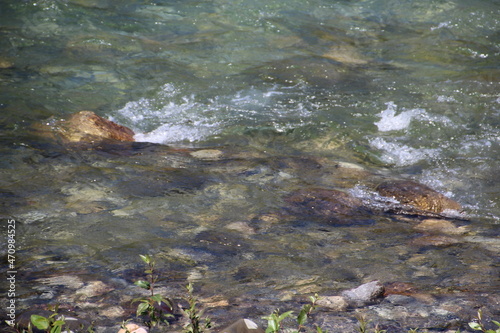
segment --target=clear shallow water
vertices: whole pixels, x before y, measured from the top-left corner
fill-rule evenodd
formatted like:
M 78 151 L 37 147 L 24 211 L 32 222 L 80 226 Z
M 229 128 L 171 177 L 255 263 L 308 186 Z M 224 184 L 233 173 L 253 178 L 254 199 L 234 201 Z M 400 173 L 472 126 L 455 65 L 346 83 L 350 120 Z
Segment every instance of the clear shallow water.
M 23 225 L 19 255 L 27 282 L 54 271 L 124 277 L 137 267 L 137 254 L 153 252 L 164 258 L 173 281 L 198 280 L 207 294 L 227 292 L 228 298 L 254 294 L 256 298 L 287 299 L 291 294 L 338 290 L 370 279 L 415 281 L 423 288 L 434 285 L 455 289 L 474 283 L 473 290 L 494 290 L 496 281 L 494 237 L 498 237 L 499 204 L 498 167 L 499 145 L 500 79 L 500 8 L 495 1 L 391 1 L 135 1 L 3 1 L 0 5 L 0 116 L 3 216 L 13 216 Z M 354 227 L 333 227 L 320 221 L 283 217 L 284 197 L 292 191 L 310 186 L 337 187 L 363 197 L 370 196 L 358 179 L 338 179 L 333 171 L 337 160 L 358 164 L 381 175 L 412 178 L 436 189 L 463 204 L 472 229 L 469 238 L 458 238 L 463 245 L 424 252 L 409 245 L 417 235 L 411 224 L 385 216 L 369 217 L 370 224 Z M 221 150 L 221 157 L 204 159 L 163 146 L 137 145 L 132 149 L 97 152 L 73 152 L 31 136 L 29 126 L 53 116 L 57 118 L 81 110 L 91 110 L 135 130 L 137 141 L 159 143 L 173 148 L 211 148 Z M 27 304 L 36 301 L 37 283 L 26 282 L 21 288 Z M 481 277 L 472 266 L 479 250 L 486 253 L 481 267 L 486 273 Z M 252 231 L 247 234 L 231 224 L 243 221 Z M 331 264 L 343 269 L 331 272 Z

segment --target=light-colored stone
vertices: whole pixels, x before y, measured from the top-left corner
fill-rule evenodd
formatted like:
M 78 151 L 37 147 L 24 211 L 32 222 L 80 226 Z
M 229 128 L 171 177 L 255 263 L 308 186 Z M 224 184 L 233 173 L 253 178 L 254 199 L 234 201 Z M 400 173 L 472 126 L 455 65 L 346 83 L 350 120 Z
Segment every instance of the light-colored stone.
M 105 317 L 110 318 L 116 318 L 123 317 L 125 314 L 125 310 L 120 306 L 113 306 L 108 308 L 107 308 L 100 311 L 100 314 Z
M 319 306 L 328 308 L 334 311 L 346 311 L 349 305 L 345 297 L 341 296 L 326 296 L 318 299 L 316 303 Z
M 83 281 L 79 278 L 75 276 L 69 275 L 62 275 L 58 276 L 54 276 L 46 278 L 37 279 L 37 282 L 40 283 L 53 286 L 58 285 L 64 286 L 64 287 L 72 289 L 76 289 L 80 288 L 84 285 Z
M 220 333 L 264 333 L 264 330 L 257 325 L 256 323 L 249 319 L 240 319 L 235 322 L 227 327 L 221 330 Z
M 223 154 L 223 152 L 219 150 L 213 149 L 203 149 L 205 150 L 201 150 L 195 151 L 190 153 L 190 155 L 196 158 L 207 160 L 216 160 L 220 158 Z
M 81 288 L 76 291 L 76 294 L 80 294 L 83 298 L 89 298 L 102 295 L 114 289 L 112 288 L 101 281 L 92 281 L 88 283 L 88 284 Z
M 130 323 L 125 325 L 125 328 L 121 328 L 118 332 L 119 333 L 146 333 L 148 332 L 146 328 L 140 326 L 134 323 Z
M 428 235 L 430 236 L 425 236 L 414 239 L 411 243 L 412 245 L 421 246 L 447 246 L 459 243 L 461 242 L 460 240 L 449 236 L 441 235 Z
M 363 58 L 355 48 L 356 47 L 346 44 L 342 45 L 337 45 L 331 48 L 325 53 L 322 56 L 329 59 L 343 63 L 353 65 L 363 65 L 369 62 Z
M 0 58 L 0 69 L 5 69 L 13 67 L 15 65 L 12 62 L 6 59 Z
M 426 219 L 419 224 L 414 227 L 416 230 L 424 232 L 433 233 L 440 233 L 450 235 L 461 235 L 467 233 L 470 229 L 465 226 L 457 227 L 450 221 L 441 219 Z
M 255 234 L 255 232 L 254 228 L 250 227 L 246 222 L 234 222 L 227 225 L 226 226 L 227 229 L 234 230 L 240 233 L 245 236 L 249 236 Z
M 380 297 L 384 294 L 384 286 L 378 281 L 371 281 L 373 282 L 366 283 L 356 288 L 345 291 L 341 295 L 347 299 L 349 303 L 358 306 L 362 306 L 375 300 Z

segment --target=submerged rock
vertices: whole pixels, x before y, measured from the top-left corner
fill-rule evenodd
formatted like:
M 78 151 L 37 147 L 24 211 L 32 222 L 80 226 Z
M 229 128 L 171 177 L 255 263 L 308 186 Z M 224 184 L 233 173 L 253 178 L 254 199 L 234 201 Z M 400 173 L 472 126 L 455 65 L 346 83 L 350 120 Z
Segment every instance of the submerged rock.
M 4 69 L 11 68 L 15 65 L 12 62 L 7 59 L 0 57 L 0 69 Z
M 294 193 L 285 199 L 291 205 L 291 210 L 294 214 L 326 219 L 331 222 L 342 224 L 351 224 L 356 221 L 350 217 L 357 217 L 368 214 L 369 210 L 363 206 L 363 202 L 359 199 L 345 192 L 339 191 L 340 190 L 312 188 L 299 190 Z
M 390 197 L 395 199 L 404 205 L 409 205 L 421 210 L 436 213 L 441 213 L 447 210 L 461 210 L 460 204 L 425 185 L 409 180 L 392 180 L 381 183 L 376 187 L 376 191 L 381 195 L 386 197 Z

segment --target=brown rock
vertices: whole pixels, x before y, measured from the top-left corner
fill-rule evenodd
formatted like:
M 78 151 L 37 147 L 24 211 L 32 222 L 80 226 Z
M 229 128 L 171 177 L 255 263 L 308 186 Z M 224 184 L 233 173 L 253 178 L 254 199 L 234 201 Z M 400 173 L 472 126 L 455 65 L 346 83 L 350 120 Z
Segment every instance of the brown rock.
M 394 282 L 388 283 L 384 285 L 384 296 L 387 296 L 392 294 L 403 295 L 408 296 L 416 293 L 416 288 L 413 284 L 409 283 L 401 282 L 397 281 L 399 282 Z
M 106 140 L 127 141 L 134 141 L 134 132 L 130 129 L 124 126 L 119 125 L 109 120 L 103 118 L 90 111 L 81 111 L 73 115 L 68 120 L 60 122 L 59 128 L 60 134 L 70 142 L 90 142 Z
M 398 180 L 394 181 L 387 181 L 382 183 L 377 186 L 376 191 L 383 196 L 391 197 L 397 200 L 402 204 L 406 205 L 410 205 L 418 209 L 435 213 L 441 213 L 446 210 L 460 210 L 461 206 L 457 203 L 425 185 L 409 180 Z
M 77 143 L 90 144 L 98 144 L 105 141 L 115 141 L 134 142 L 134 132 L 130 129 L 103 118 L 90 111 L 81 111 L 71 115 L 68 119 L 57 120 L 51 119 L 44 124 L 36 124 L 32 129 L 37 135 L 53 139 L 59 140 L 66 144 L 73 144 Z
M 14 66 L 12 62 L 6 59 L 2 58 L 0 58 L 0 69 L 4 69 L 11 68 Z

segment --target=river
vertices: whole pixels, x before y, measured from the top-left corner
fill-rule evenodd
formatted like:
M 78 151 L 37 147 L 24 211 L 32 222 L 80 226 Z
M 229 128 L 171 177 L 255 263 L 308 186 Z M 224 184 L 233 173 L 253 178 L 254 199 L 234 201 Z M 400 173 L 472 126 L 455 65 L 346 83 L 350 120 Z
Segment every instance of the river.
M 500 308 L 491 298 L 481 304 L 480 296 L 499 294 L 499 255 L 500 187 L 498 182 L 500 147 L 500 5 L 498 1 L 434 0 L 403 1 L 361 0 L 56 0 L 5 0 L 0 3 L 0 187 L 2 224 L 7 235 L 7 221 L 16 220 L 18 311 L 58 303 L 86 314 L 102 311 L 113 303 L 124 307 L 115 315 L 98 315 L 97 324 L 107 326 L 134 315 L 124 295 L 134 295 L 133 282 L 142 275 L 141 253 L 156 256 L 165 290 L 179 296 L 186 281 L 192 281 L 220 327 L 236 316 L 252 316 L 258 320 L 274 307 L 296 307 L 296 301 L 314 293 L 332 295 L 372 280 L 411 283 L 416 289 L 437 299 L 463 300 L 463 317 L 446 307 L 462 321 L 482 305 L 498 316 Z M 367 178 L 337 173 L 341 164 L 380 178 L 410 179 L 426 185 L 460 203 L 464 210 L 446 219 L 455 231 L 437 232 L 442 242 L 420 240 L 429 234 L 419 226 L 423 218 L 372 213 L 337 223 L 295 213 L 285 200 L 290 193 L 305 188 L 340 189 L 380 209 Z M 35 136 L 30 127 L 87 109 L 134 130 L 137 143 L 98 150 L 77 150 Z M 104 281 L 113 291 L 100 294 L 99 299 L 68 296 L 91 281 Z M 46 283 L 54 276 L 69 276 L 79 283 Z M 226 299 L 225 306 L 212 305 Z

